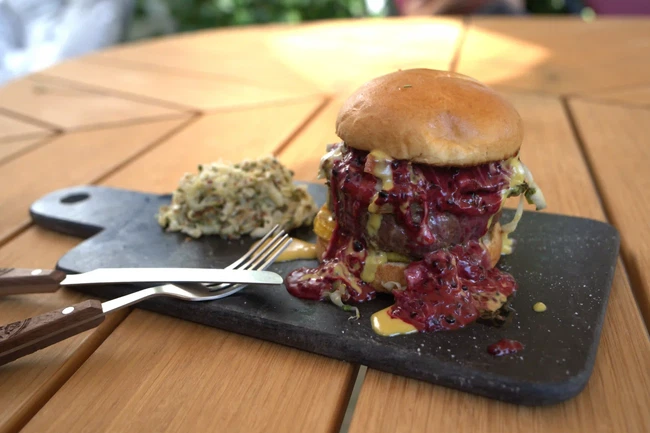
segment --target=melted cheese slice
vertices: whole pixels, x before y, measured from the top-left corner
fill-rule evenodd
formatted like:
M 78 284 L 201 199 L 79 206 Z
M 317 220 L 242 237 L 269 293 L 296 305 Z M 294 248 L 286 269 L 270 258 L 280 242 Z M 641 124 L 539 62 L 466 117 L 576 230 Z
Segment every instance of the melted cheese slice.
M 516 187 L 516 186 L 524 183 L 526 179 L 525 178 L 525 172 L 522 164 L 518 157 L 514 157 L 506 160 L 506 165 L 512 169 L 513 173 L 510 179 L 510 185 L 509 183 L 510 188 Z
M 519 203 L 514 217 L 512 221 L 508 223 L 501 226 L 502 234 L 502 246 L 501 255 L 507 255 L 512 253 L 513 240 L 508 237 L 511 233 L 515 231 L 518 224 L 523 214 L 524 206 L 524 202 L 525 198 L 521 194 Z
M 333 163 L 338 160 L 342 158 L 342 146 L 337 146 L 331 150 L 321 157 L 317 179 L 322 179 L 327 178 L 325 169 L 325 165 L 329 163 Z
M 377 234 L 380 227 L 381 226 L 382 216 L 381 214 L 370 214 L 367 222 L 366 229 L 368 234 L 373 236 Z
M 382 190 L 388 191 L 394 187 L 392 170 L 391 165 L 392 160 L 389 155 L 382 151 L 378 150 L 373 150 L 369 153 L 368 158 L 372 158 L 374 162 L 374 167 L 372 171 L 373 175 L 382 181 Z
M 542 191 L 536 183 L 531 172 L 520 160 L 518 156 L 507 160 L 505 164 L 511 167 L 513 173 L 510 179 L 510 188 L 526 183 L 530 189 L 534 190 L 533 194 L 529 196 L 530 200 L 536 205 L 536 209 L 539 210 L 546 208 L 546 202 Z M 507 194 L 506 190 L 503 194 Z
M 391 252 L 387 252 L 386 254 L 389 262 L 395 262 L 410 263 L 412 260 L 406 256 L 402 255 L 398 253 Z
M 387 257 L 386 253 L 373 250 L 368 250 L 368 253 L 366 257 L 362 273 L 361 274 L 361 279 L 369 284 L 375 280 L 377 270 L 379 266 L 387 262 Z
M 410 334 L 418 331 L 414 326 L 403 321 L 392 317 L 388 313 L 391 307 L 388 307 L 373 314 L 371 318 L 371 324 L 374 332 L 382 336 L 393 336 Z
M 377 200 L 379 196 L 379 194 L 377 191 L 371 199 L 370 203 L 368 207 L 368 211 L 373 214 L 378 212 L 379 211 L 379 207 L 376 203 Z
M 506 164 L 512 169 L 512 174 L 510 178 L 510 189 L 525 183 L 535 191 L 530 198 L 535 203 L 537 210 L 545 209 L 546 205 L 545 199 L 543 193 L 534 180 L 530 171 L 520 160 L 518 156 L 506 160 Z M 506 255 L 511 254 L 513 250 L 513 240 L 508 237 L 511 233 L 515 231 L 518 224 L 523 214 L 525 195 L 522 194 L 514 217 L 512 221 L 506 224 L 502 225 L 502 245 L 501 254 Z M 505 205 L 506 197 L 510 190 L 504 190 L 501 208 Z M 492 221 L 492 216 L 488 222 L 488 227 Z

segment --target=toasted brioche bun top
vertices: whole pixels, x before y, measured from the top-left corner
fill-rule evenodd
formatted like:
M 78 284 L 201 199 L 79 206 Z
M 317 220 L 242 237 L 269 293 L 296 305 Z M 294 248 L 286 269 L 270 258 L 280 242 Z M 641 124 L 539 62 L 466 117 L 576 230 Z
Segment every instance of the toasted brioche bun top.
M 373 79 L 354 92 L 345 102 L 338 115 L 336 126 L 337 135 L 350 147 L 368 151 L 381 150 L 394 159 L 404 159 L 436 166 L 468 166 L 508 159 L 518 153 L 523 137 L 522 122 L 520 116 L 511 104 L 493 90 L 471 78 L 457 73 L 427 69 L 409 69 L 396 72 Z

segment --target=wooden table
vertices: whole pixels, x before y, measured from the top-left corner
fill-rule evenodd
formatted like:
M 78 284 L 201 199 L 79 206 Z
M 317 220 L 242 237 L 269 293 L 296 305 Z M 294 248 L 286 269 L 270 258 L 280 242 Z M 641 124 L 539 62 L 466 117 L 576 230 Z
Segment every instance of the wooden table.
M 359 366 L 136 309 L 114 313 L 98 328 L 0 368 L 0 432 L 105 431 L 336 432 L 351 419 L 351 432 L 481 432 L 494 431 L 557 432 L 650 432 L 650 223 L 650 170 L 650 19 L 602 19 L 588 23 L 571 18 L 510 19 L 502 18 L 450 19 L 418 18 L 406 19 L 328 22 L 294 27 L 271 26 L 203 32 L 126 46 L 65 63 L 0 88 L 0 265 L 47 268 L 81 240 L 46 231 L 31 224 L 27 210 L 31 202 L 56 188 L 91 183 L 163 193 L 173 189 L 181 175 L 198 164 L 222 158 L 233 161 L 272 152 L 295 171 L 297 179 L 315 180 L 317 164 L 326 143 L 334 141 L 334 119 L 343 98 L 361 82 L 398 68 L 421 67 L 458 70 L 491 84 L 510 98 L 523 116 L 526 132 L 523 155 L 551 204 L 547 211 L 609 220 L 622 234 L 622 252 L 612 291 L 593 376 L 583 394 L 563 404 L 541 408 L 518 407 L 368 369 L 356 401 L 344 419 Z M 62 289 L 55 294 L 14 296 L 0 299 L 0 322 L 10 322 L 79 301 L 84 296 Z

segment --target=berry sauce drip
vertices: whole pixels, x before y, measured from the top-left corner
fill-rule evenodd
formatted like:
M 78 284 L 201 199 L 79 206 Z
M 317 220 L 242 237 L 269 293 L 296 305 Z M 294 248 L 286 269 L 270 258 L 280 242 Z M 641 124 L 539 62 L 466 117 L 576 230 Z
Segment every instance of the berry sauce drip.
M 318 268 L 297 268 L 286 277 L 285 284 L 289 292 L 296 297 L 315 300 L 327 299 L 331 292 L 338 291 L 342 301 L 364 302 L 374 298 L 376 293 L 372 286 L 360 278 L 369 247 L 376 248 L 377 238 L 368 232 L 367 224 L 371 203 L 379 214 L 391 215 L 401 235 L 407 239 L 411 261 L 405 272 L 407 287 L 403 290 L 393 290 L 395 304 L 388 314 L 415 326 L 420 332 L 459 329 L 477 320 L 490 303 L 500 304 L 517 290 L 513 276 L 489 266 L 489 257 L 478 241 L 489 229 L 490 220 L 498 220 L 503 190 L 509 187 L 509 172 L 498 162 L 463 168 L 446 168 L 395 160 L 390 163 L 393 187 L 387 190 L 381 189 L 381 180 L 374 175 L 374 160 L 367 152 L 345 147 L 341 157 L 333 162 L 328 174 L 330 190 L 330 206 L 337 223 L 327 249 Z M 450 221 L 450 215 L 454 218 L 453 229 L 438 230 L 438 221 Z
M 486 311 L 490 302 L 498 302 L 498 298 L 507 298 L 516 291 L 516 282 L 512 276 L 495 268 L 490 268 L 489 257 L 477 241 L 471 241 L 465 244 L 430 253 L 421 261 L 412 262 L 405 271 L 408 286 L 402 291 L 393 291 L 395 304 L 388 314 L 415 326 L 420 331 L 431 331 L 459 329 L 477 320 L 481 311 Z
M 488 353 L 494 356 L 502 356 L 516 353 L 524 349 L 524 345 L 518 341 L 514 340 L 507 339 L 503 339 L 491 345 L 487 348 Z
M 285 284 L 289 292 L 294 296 L 305 299 L 319 300 L 326 299 L 329 293 L 342 287 L 346 290 L 341 296 L 342 302 L 351 299 L 357 302 L 361 302 L 373 299 L 376 293 L 374 289 L 360 278 L 367 253 L 366 247 L 362 242 L 357 240 L 353 241 L 350 237 L 342 236 L 340 230 L 336 229 L 319 266 L 315 268 L 299 268 L 288 274 L 285 280 Z
M 499 161 L 470 167 L 458 168 L 438 167 L 401 160 L 393 160 L 390 164 L 394 186 L 388 190 L 381 190 L 381 180 L 374 175 L 376 160 L 363 151 L 347 147 L 341 158 L 333 162 L 329 179 L 333 212 L 342 230 L 356 239 L 364 239 L 371 247 L 378 242 L 365 228 L 369 214 L 368 209 L 373 206 L 377 213 L 391 218 L 407 240 L 409 250 L 400 252 L 420 259 L 426 252 L 480 238 L 487 233 L 491 217 L 496 222 L 500 211 L 503 191 L 509 187 L 509 172 Z

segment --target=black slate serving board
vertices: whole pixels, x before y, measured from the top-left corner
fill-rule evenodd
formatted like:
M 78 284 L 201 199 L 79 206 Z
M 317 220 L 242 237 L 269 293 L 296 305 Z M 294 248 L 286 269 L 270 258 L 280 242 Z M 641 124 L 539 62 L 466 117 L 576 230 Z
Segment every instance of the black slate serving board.
M 536 405 L 556 403 L 577 395 L 587 383 L 593 367 L 619 248 L 619 235 L 611 225 L 593 220 L 535 212 L 526 212 L 514 236 L 517 242 L 515 254 L 501 258 L 500 267 L 513 274 L 519 284 L 519 291 L 512 305 L 517 312 L 509 326 L 497 328 L 476 324 L 459 331 L 409 335 L 389 338 L 375 335 L 370 326 L 370 314 L 392 303 L 387 295 L 360 306 L 361 320 L 348 321 L 349 314 L 329 303 L 300 300 L 289 295 L 283 286 L 248 287 L 234 296 L 211 302 L 189 302 L 168 298 L 159 298 L 140 303 L 138 307 L 206 325 L 263 339 L 389 372 L 517 404 Z M 225 267 L 248 249 L 252 240 L 230 241 L 209 237 L 188 241 L 186 235 L 162 232 L 154 217 L 160 205 L 169 203 L 170 197 L 95 186 L 80 186 L 54 192 L 35 202 L 29 212 L 36 223 L 51 230 L 88 238 L 61 258 L 56 267 L 70 273 L 86 272 L 99 267 Z M 496 358 L 487 353 L 487 346 L 503 338 L 520 340 L 526 348 L 518 354 Z M 76 289 L 103 298 L 114 298 L 139 289 L 134 286 L 89 286 Z M 295 267 L 316 264 L 308 261 L 276 263 L 271 269 L 283 275 Z M 326 191 L 323 186 L 311 184 L 308 189 L 317 202 L 324 203 Z M 297 231 L 292 235 L 308 240 L 313 236 L 309 227 Z M 541 300 L 549 307 L 545 313 L 534 313 L 532 305 Z M 504 211 L 504 220 L 511 220 L 512 211 Z

